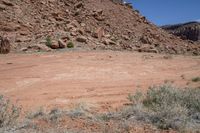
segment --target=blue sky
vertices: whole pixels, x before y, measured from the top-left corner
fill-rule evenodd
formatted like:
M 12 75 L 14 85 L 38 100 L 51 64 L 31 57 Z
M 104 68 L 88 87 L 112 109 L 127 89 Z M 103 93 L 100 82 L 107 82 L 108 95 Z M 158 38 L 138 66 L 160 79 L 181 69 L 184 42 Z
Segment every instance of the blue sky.
M 133 3 L 134 10 L 135 9 L 139 10 L 141 14 L 147 17 L 148 19 L 149 20 L 155 24 L 160 25 L 173 24 L 191 21 L 196 20 L 200 20 L 200 0 L 127 0 L 125 1 L 129 2 Z

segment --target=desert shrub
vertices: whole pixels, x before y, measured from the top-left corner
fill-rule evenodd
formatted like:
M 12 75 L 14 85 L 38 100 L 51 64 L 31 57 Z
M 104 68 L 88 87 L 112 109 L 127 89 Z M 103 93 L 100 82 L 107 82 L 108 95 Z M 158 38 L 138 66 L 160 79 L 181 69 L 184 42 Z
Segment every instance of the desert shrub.
M 10 103 L 11 102 L 3 97 L 5 96 L 0 95 L 0 128 L 8 127 L 13 125 L 16 121 L 18 118 L 20 114 L 20 108 L 17 107 Z
M 37 118 L 41 116 L 45 116 L 43 115 L 45 114 L 42 107 L 41 107 L 35 111 L 29 112 L 27 114 L 26 118 L 31 119 Z
M 51 123 L 55 124 L 60 122 L 61 120 L 65 119 L 66 113 L 67 112 L 56 108 L 54 109 L 53 109 L 48 113 L 44 113 L 44 115 L 40 118 L 46 121 L 47 123 Z
M 52 44 L 52 40 L 50 36 L 47 36 L 46 40 L 46 44 L 49 48 Z
M 193 80 L 191 81 L 195 82 L 199 82 L 200 81 L 200 77 L 196 77 L 191 79 Z
M 150 124 L 160 129 L 167 129 L 165 130 L 173 129 L 182 132 L 191 132 L 200 131 L 200 89 L 196 88 L 197 89 L 186 88 L 182 89 L 174 87 L 166 84 L 161 86 L 156 86 L 150 87 L 146 94 L 138 91 L 134 94 L 129 94 L 127 98 L 132 103 L 124 107 L 120 110 L 116 112 L 111 112 L 98 115 L 95 119 L 98 123 L 103 123 L 107 122 L 116 124 L 111 126 L 113 127 L 105 126 L 105 131 L 109 131 L 114 129 L 112 127 L 121 131 L 125 132 L 129 130 L 133 125 L 138 124 Z M 119 123 L 127 123 L 126 125 L 122 125 Z
M 107 112 L 107 113 L 100 114 L 96 116 L 96 120 L 100 121 L 107 122 L 113 119 L 115 114 L 111 112 Z
M 190 113 L 195 113 L 200 112 L 200 89 L 196 88 L 196 89 L 187 88 L 183 89 L 176 88 L 170 85 L 162 85 L 164 86 L 154 87 L 150 88 L 150 89 L 147 93 L 146 98 L 143 102 L 146 107 L 152 107 L 154 108 L 155 106 L 161 108 L 163 104 L 166 104 L 167 106 L 180 105 L 180 106 L 186 108 Z
M 128 94 L 128 95 L 127 99 L 133 103 L 136 103 L 134 104 L 141 102 L 143 95 L 141 92 L 137 91 L 136 92 L 135 94 Z
M 67 42 L 67 48 L 74 48 L 74 43 L 73 42 L 69 42 L 68 44 Z
M 26 118 L 30 119 L 31 120 L 37 120 L 35 119 L 45 120 L 47 122 L 56 122 L 63 119 L 67 117 L 74 118 L 78 118 L 84 116 L 88 113 L 89 107 L 86 107 L 88 106 L 82 103 L 79 103 L 81 104 L 77 104 L 73 109 L 68 110 L 64 110 L 56 108 L 53 109 L 48 112 L 44 111 L 44 109 L 42 108 L 40 108 L 34 111 L 30 112 L 28 112 Z
M 85 111 L 81 108 L 76 108 L 67 112 L 67 115 L 73 118 L 77 118 L 85 115 Z
M 89 117 L 90 116 L 90 112 L 91 108 L 90 105 L 84 103 L 80 103 L 76 105 L 75 106 L 73 109 L 67 111 L 67 116 L 71 117 L 72 118 L 87 117 L 85 116 Z
M 176 88 L 170 85 L 165 85 L 161 86 L 158 86 L 150 87 L 146 94 L 141 95 L 141 94 L 132 95 L 132 98 L 130 95 L 129 98 L 133 104 L 133 105 L 124 111 L 122 111 L 122 117 L 126 118 L 127 119 L 133 119 L 137 121 L 142 121 L 146 122 L 151 123 L 159 128 L 164 129 L 188 130 L 200 130 L 200 89 L 182 89 Z

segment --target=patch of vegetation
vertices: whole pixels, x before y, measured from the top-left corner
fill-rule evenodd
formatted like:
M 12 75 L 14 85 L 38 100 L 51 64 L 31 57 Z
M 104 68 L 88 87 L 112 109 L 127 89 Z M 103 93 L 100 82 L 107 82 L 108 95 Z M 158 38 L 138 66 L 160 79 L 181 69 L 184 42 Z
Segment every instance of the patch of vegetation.
M 187 88 L 182 89 L 174 87 L 171 85 L 166 84 L 161 86 L 156 86 L 150 87 L 146 94 L 138 91 L 134 94 L 129 94 L 127 98 L 128 98 L 131 104 L 122 108 L 122 109 L 115 112 L 100 113 L 92 112 L 90 106 L 83 104 L 79 104 L 72 109 L 68 110 L 53 109 L 47 112 L 46 112 L 41 108 L 30 114 L 29 112 L 28 119 L 23 120 L 25 124 L 21 124 L 19 128 L 12 129 L 12 131 L 37 131 L 45 131 L 49 132 L 51 130 L 56 133 L 65 130 L 65 127 L 62 127 L 63 122 L 70 120 L 73 122 L 81 122 L 85 126 L 77 130 L 81 130 L 84 128 L 87 133 L 93 124 L 97 127 L 94 131 L 101 132 L 107 132 L 111 133 L 118 132 L 129 132 L 136 127 L 141 126 L 143 130 L 146 125 L 150 125 L 149 129 L 155 127 L 166 130 L 173 129 L 182 132 L 193 132 L 200 131 L 200 88 L 193 89 Z M 6 100 L 2 97 L 0 97 L 0 133 L 3 126 L 9 125 L 16 120 L 19 116 L 19 112 L 14 106 L 9 104 L 8 100 Z M 41 122 L 47 125 L 51 125 L 51 129 L 42 126 L 36 122 Z M 67 130 L 71 127 L 67 127 L 66 126 Z M 74 131 L 73 127 L 71 130 Z
M 131 102 L 137 104 L 135 103 L 140 103 L 142 99 L 143 95 L 144 94 L 138 91 L 137 90 L 135 94 L 128 94 L 128 95 L 127 99 Z
M 146 94 L 139 91 L 137 91 L 134 95 L 130 94 L 127 97 L 131 103 L 127 106 L 124 107 L 120 110 L 116 112 L 111 112 L 100 114 L 90 112 L 86 105 L 81 104 L 71 110 L 66 111 L 62 111 L 57 109 L 50 111 L 50 113 L 43 113 L 42 112 L 43 116 L 39 115 L 41 120 L 42 119 L 49 123 L 53 123 L 62 121 L 66 118 L 71 118 L 72 120 L 77 119 L 83 120 L 86 125 L 99 125 L 99 129 L 96 131 L 109 132 L 129 132 L 133 127 L 139 123 L 141 123 L 143 127 L 146 123 L 161 129 L 167 130 L 171 129 L 176 130 L 182 132 L 191 132 L 200 131 L 200 88 L 193 89 L 189 88 L 182 89 L 174 87 L 166 84 L 161 86 L 156 86 L 150 87 Z M 35 114 L 41 114 L 40 112 Z
M 86 112 L 87 112 L 84 108 L 83 106 L 78 106 L 73 109 L 67 112 L 67 115 L 71 117 L 72 118 L 77 118 L 83 116 L 85 116 Z
M 14 123 L 15 125 L 15 123 L 19 117 L 21 109 L 17 107 L 10 103 L 10 101 L 5 98 L 3 97 L 5 96 L 0 95 L 0 129 L 2 128 L 6 128 L 13 125 Z
M 146 95 L 137 94 L 132 96 L 131 99 L 129 95 L 129 100 L 133 103 L 132 106 L 123 111 L 122 112 L 122 117 L 129 119 L 151 123 L 161 129 L 173 129 L 181 131 L 181 130 L 188 131 L 194 130 L 199 131 L 200 129 L 200 89 L 182 89 L 176 88 L 170 85 L 165 85 L 161 86 L 155 87 L 150 87 Z
M 83 116 L 87 116 L 86 115 L 89 109 L 87 106 L 88 105 L 83 104 L 79 103 L 81 104 L 77 104 L 73 109 L 67 110 L 63 110 L 56 108 L 53 109 L 48 112 L 45 112 L 44 109 L 40 108 L 37 110 L 33 112 L 28 113 L 27 118 L 32 120 L 35 119 L 42 119 L 46 121 L 47 122 L 52 122 L 59 121 L 59 120 L 67 117 L 74 118 L 79 118 Z
M 68 42 L 67 44 L 67 48 L 74 48 L 74 43 L 72 42 Z
M 191 79 L 193 80 L 191 81 L 196 82 L 200 82 L 200 77 L 196 77 Z
M 96 120 L 103 121 L 103 122 L 107 122 L 111 120 L 112 120 L 114 114 L 111 112 L 107 112 L 109 113 L 104 113 L 96 116 Z
M 37 118 L 44 115 L 44 112 L 42 108 L 39 108 L 39 109 L 33 112 L 29 112 L 26 117 L 26 118 L 31 119 Z
M 52 44 L 52 40 L 50 36 L 47 36 L 46 41 L 46 46 L 50 47 Z

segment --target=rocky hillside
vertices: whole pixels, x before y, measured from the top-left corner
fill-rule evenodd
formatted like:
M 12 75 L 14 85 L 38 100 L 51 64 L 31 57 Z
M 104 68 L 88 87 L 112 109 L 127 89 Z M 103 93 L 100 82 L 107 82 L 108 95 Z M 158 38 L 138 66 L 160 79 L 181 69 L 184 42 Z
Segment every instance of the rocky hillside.
M 148 52 L 178 54 L 187 54 L 200 55 L 200 45 L 197 45 L 190 42 L 184 41 L 168 33 L 152 24 L 144 17 L 139 14 L 139 12 L 131 8 L 131 6 L 112 0 L 38 0 L 0 0 L 0 35 L 9 39 L 11 46 L 11 51 L 15 52 L 18 51 L 28 51 L 33 50 L 38 51 L 42 50 L 47 51 L 51 51 L 52 49 L 65 48 L 67 43 L 72 42 L 76 48 L 87 49 L 100 49 L 123 50 L 146 52 Z M 50 48 L 46 46 L 47 39 L 50 44 Z
M 181 38 L 185 40 L 200 41 L 200 22 L 190 22 L 186 23 L 173 25 L 170 25 L 162 26 L 162 28 L 168 31 L 168 32 L 181 37 Z

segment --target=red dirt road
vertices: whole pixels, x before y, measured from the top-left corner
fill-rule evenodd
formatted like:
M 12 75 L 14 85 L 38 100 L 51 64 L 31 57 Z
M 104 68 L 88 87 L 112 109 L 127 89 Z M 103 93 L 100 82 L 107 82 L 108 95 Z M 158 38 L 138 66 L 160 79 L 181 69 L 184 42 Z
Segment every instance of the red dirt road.
M 74 104 L 81 103 L 87 103 L 95 105 L 103 109 L 120 106 L 127 102 L 126 98 L 129 93 L 133 93 L 137 88 L 143 90 L 152 85 L 162 84 L 167 80 L 173 81 L 175 85 L 186 87 L 186 84 L 190 86 L 200 86 L 200 83 L 191 83 L 191 78 L 198 76 L 200 76 L 200 58 L 192 56 L 174 56 L 168 59 L 164 58 L 164 55 L 124 52 L 102 51 L 82 52 L 72 52 L 32 54 L 16 54 L 0 55 L 0 93 L 8 97 L 22 106 L 25 110 L 34 109 L 43 106 L 48 108 L 56 106 L 67 107 Z

